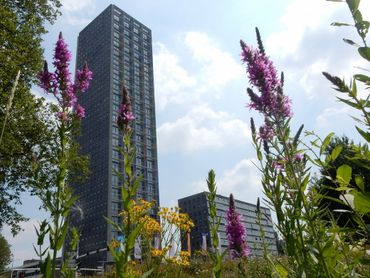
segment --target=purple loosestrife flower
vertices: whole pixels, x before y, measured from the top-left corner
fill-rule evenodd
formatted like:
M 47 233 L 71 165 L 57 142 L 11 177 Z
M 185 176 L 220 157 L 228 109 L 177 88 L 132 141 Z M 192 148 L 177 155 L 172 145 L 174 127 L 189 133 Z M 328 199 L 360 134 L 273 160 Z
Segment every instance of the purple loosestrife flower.
M 81 105 L 77 104 L 75 108 L 76 115 L 79 119 L 80 117 L 80 119 L 85 117 L 85 110 Z
M 260 97 L 250 89 L 247 90 L 251 100 L 248 106 L 252 109 L 254 109 L 260 112 L 266 116 L 273 116 L 277 118 L 282 118 L 291 117 L 292 114 L 290 105 L 290 101 L 288 97 L 282 94 L 281 89 L 282 83 L 277 76 L 277 72 L 272 62 L 264 53 L 257 49 L 253 49 L 247 45 L 241 40 L 240 42 L 242 50 L 241 57 L 242 55 L 242 61 L 247 64 L 247 72 L 249 79 L 251 85 L 257 88 L 260 93 Z
M 71 85 L 71 74 L 69 70 L 69 66 L 71 58 L 71 53 L 68 49 L 68 45 L 65 42 L 61 32 L 60 32 L 58 40 L 56 44 L 54 56 L 54 61 L 53 63 L 56 68 L 55 74 L 57 79 L 59 82 L 59 88 L 62 92 L 62 93 L 67 90 Z
M 126 87 L 123 85 L 122 96 L 122 101 L 120 106 L 118 112 L 117 124 L 121 130 L 126 131 L 130 131 L 131 129 L 130 124 L 135 118 L 132 112 L 132 108 L 131 103 Z
M 74 87 L 75 92 L 84 92 L 88 89 L 90 80 L 92 79 L 92 73 L 89 69 L 87 65 L 87 63 L 85 63 L 83 69 L 81 70 L 77 70 L 76 74 L 76 78 L 75 82 Z
M 229 204 L 229 208 L 227 211 L 227 216 L 226 233 L 228 238 L 230 255 L 232 259 L 246 257 L 250 254 L 250 250 L 246 242 L 246 230 L 243 224 L 241 219 L 241 215 L 236 211 L 234 199 L 232 194 L 230 194 Z
M 270 124 L 266 123 L 264 124 L 266 125 L 261 126 L 259 129 L 258 137 L 263 140 L 268 141 L 272 139 L 275 134 L 274 130 Z
M 84 92 L 88 89 L 90 80 L 92 79 L 92 73 L 89 69 L 86 62 L 82 70 L 77 70 L 74 84 L 72 83 L 69 68 L 71 57 L 71 53 L 68 49 L 68 47 L 63 38 L 62 33 L 60 33 L 55 49 L 53 65 L 54 65 L 56 69 L 54 73 L 50 73 L 48 69 L 47 62 L 45 61 L 43 70 L 38 75 L 40 82 L 40 87 L 44 89 L 48 93 L 52 93 L 57 99 L 60 105 L 61 110 L 57 115 L 62 122 L 69 123 L 73 116 L 80 119 L 85 117 L 85 111 L 83 107 L 78 104 L 78 93 Z
M 272 162 L 272 166 L 276 171 L 280 171 L 284 169 L 284 164 L 280 161 L 276 160 Z
M 296 162 L 297 160 L 298 162 L 302 160 L 303 159 L 303 155 L 301 153 L 297 153 L 294 158 Z

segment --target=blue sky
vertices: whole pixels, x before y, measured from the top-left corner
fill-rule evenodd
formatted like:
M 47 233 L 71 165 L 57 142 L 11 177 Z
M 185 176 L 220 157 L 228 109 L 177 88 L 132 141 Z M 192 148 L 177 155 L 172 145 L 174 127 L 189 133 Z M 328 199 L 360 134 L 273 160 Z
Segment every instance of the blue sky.
M 345 4 L 316 0 L 249 1 L 245 0 L 217 1 L 205 0 L 200 1 L 146 0 L 107 1 L 89 0 L 63 0 L 62 15 L 53 26 L 48 26 L 49 33 L 44 36 L 45 59 L 50 60 L 59 31 L 62 31 L 75 58 L 78 33 L 93 19 L 111 3 L 116 5 L 152 29 L 155 85 L 160 196 L 161 206 L 172 206 L 177 204 L 177 199 L 205 190 L 206 186 L 205 179 L 209 169 L 215 169 L 219 193 L 227 195 L 233 192 L 237 199 L 255 203 L 257 197 L 262 197 L 258 171 L 253 165 L 255 155 L 250 138 L 249 119 L 252 115 L 260 123 L 260 117 L 245 107 L 248 100 L 246 89 L 248 85 L 244 68 L 240 61 L 239 39 L 243 39 L 248 44 L 256 45 L 254 27 L 259 26 L 267 52 L 279 71 L 283 70 L 286 78 L 285 91 L 293 101 L 294 116 L 292 124 L 295 129 L 304 122 L 306 130 L 315 130 L 321 137 L 333 131 L 340 135 L 344 134 L 359 141 L 349 115 L 352 111 L 335 100 L 335 93 L 320 72 L 327 71 L 342 77 L 348 77 L 359 70 L 354 67 L 367 67 L 358 57 L 356 49 L 342 42 L 342 37 L 358 39 L 353 29 L 332 27 L 330 23 L 334 21 L 352 22 Z M 11 245 L 14 257 L 14 265 L 18 265 L 25 259 L 35 257 L 32 245 L 36 240 L 33 226 L 46 215 L 38 210 L 39 201 L 25 196 L 22 210 L 31 220 L 23 225 L 25 230 L 15 238 L 10 237 L 9 229 L 5 228 L 4 233 Z M 365 18 L 369 19 L 370 6 L 368 1 L 364 1 L 362 9 Z M 33 88 L 34 94 L 43 95 L 41 89 Z

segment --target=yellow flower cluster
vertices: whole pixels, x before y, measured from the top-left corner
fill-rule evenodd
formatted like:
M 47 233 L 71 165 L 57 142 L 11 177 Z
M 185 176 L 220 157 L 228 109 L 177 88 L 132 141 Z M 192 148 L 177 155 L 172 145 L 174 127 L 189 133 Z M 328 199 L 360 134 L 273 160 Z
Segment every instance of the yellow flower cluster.
M 154 257 L 164 257 L 166 255 L 170 248 L 170 246 L 168 247 L 166 247 L 162 249 L 152 249 L 151 251 L 151 255 Z
M 149 202 L 145 200 L 141 199 L 140 199 L 136 202 L 135 200 L 131 200 L 132 203 L 128 212 L 127 211 L 123 211 L 119 214 L 123 219 L 124 222 L 126 218 L 127 220 L 127 215 L 129 214 L 132 223 L 139 222 L 142 217 L 147 214 L 150 209 L 154 206 L 154 202 Z
M 190 264 L 190 253 L 186 251 L 180 251 L 179 255 L 175 257 L 169 258 L 166 260 L 170 263 L 175 264 L 181 266 L 189 266 Z
M 164 221 L 176 226 L 180 228 L 181 231 L 188 232 L 194 227 L 194 224 L 188 215 L 188 214 L 184 213 L 180 213 L 180 208 L 176 207 L 170 209 L 165 207 L 161 207 L 159 212 L 158 214 L 161 218 Z
M 141 223 L 143 224 L 143 228 L 141 232 L 141 233 L 146 236 L 149 237 L 153 236 L 155 234 L 159 234 L 161 231 L 161 227 L 158 221 L 154 219 L 148 215 L 145 215 L 139 219 L 139 223 Z
M 120 242 L 114 239 L 110 242 L 109 247 L 109 248 L 113 250 L 114 249 L 116 249 L 120 247 Z

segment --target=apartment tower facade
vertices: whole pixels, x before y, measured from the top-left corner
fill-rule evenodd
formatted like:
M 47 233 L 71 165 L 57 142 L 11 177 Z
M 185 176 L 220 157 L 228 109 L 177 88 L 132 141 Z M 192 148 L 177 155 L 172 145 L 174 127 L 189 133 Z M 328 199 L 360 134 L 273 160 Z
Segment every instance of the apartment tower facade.
M 79 101 L 86 111 L 86 117 L 81 124 L 81 135 L 77 138 L 81 148 L 81 153 L 89 156 L 91 173 L 87 181 L 81 184 L 73 185 L 74 192 L 79 196 L 78 204 L 83 212 L 73 217 L 73 224 L 77 226 L 81 234 L 78 254 L 94 253 L 81 259 L 81 266 L 96 267 L 112 260 L 108 251 L 97 252 L 95 251 L 106 247 L 111 240 L 119 236 L 103 217 L 107 217 L 116 222 L 120 220 L 118 214 L 121 208 L 120 199 L 120 188 L 122 182 L 116 172 L 123 173 L 123 162 L 119 149 L 122 145 L 122 137 L 116 123 L 118 107 L 121 101 L 122 85 L 125 84 L 131 99 L 135 120 L 133 124 L 133 143 L 136 149 L 136 157 L 133 167 L 137 174 L 142 173 L 144 178 L 138 190 L 137 197 L 150 201 L 154 200 L 159 206 L 158 172 L 153 74 L 152 43 L 151 30 L 141 23 L 114 5 L 110 5 L 79 33 L 77 51 L 76 67 L 81 68 L 86 61 L 94 75 L 87 93 L 81 95 Z M 151 215 L 156 216 L 156 209 L 152 209 Z

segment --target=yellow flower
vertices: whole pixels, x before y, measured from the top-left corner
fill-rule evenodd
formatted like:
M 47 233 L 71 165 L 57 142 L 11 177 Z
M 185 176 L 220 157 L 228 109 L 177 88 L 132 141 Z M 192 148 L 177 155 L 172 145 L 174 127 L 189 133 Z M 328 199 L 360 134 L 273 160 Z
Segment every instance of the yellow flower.
M 115 249 L 119 247 L 120 247 L 120 242 L 114 239 L 110 242 L 110 243 L 109 247 L 113 249 Z
M 163 250 L 159 249 L 152 249 L 151 251 L 151 255 L 154 257 L 161 257 L 165 255 L 165 251 L 167 250 L 161 249 Z
M 155 235 L 153 234 L 158 234 L 161 232 L 161 228 L 160 224 L 156 220 L 151 217 L 147 215 L 143 216 L 145 217 L 140 218 L 139 223 L 143 223 L 143 227 L 142 234 L 143 234 L 148 237 Z

